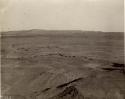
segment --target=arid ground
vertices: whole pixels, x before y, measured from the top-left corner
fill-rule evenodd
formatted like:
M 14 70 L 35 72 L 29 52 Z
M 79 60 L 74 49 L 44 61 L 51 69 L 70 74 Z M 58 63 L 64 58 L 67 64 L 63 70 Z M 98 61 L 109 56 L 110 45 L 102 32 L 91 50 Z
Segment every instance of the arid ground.
M 6 32 L 2 33 L 1 40 L 1 47 L 2 45 L 1 52 L 1 79 L 2 95 L 2 99 L 14 99 L 125 99 L 125 84 L 124 63 L 124 33 L 105 32 L 83 31 L 76 30 L 72 31 L 58 31 L 36 30 L 29 30 L 25 31 L 14 31 Z

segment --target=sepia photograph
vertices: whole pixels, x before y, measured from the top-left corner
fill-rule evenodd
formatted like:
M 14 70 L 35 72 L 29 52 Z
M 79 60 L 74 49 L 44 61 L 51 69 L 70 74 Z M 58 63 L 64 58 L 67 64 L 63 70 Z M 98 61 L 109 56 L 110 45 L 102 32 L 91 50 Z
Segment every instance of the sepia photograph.
M 125 99 L 125 79 L 124 46 L 124 0 L 0 0 L 0 46 L 1 50 L 0 55 L 0 99 Z

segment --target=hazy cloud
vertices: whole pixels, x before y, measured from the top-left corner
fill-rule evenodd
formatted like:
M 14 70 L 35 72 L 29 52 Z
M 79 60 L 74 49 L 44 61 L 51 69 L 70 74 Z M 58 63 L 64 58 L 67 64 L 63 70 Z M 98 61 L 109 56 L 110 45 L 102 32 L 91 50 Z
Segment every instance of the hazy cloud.
M 92 30 L 112 31 L 123 31 L 124 13 L 123 14 L 124 9 L 124 5 L 123 4 L 124 0 L 1 0 L 0 3 L 0 17 L 1 15 L 0 21 L 0 25 L 3 30 L 7 30 L 26 29 L 38 28 L 45 29 L 73 29 Z

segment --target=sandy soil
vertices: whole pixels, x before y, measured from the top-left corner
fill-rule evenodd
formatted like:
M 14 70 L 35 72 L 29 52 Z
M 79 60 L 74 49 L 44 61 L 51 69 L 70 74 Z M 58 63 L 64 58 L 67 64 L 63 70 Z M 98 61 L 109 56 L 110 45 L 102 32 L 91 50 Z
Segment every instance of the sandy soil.
M 6 99 L 6 97 L 10 97 L 13 99 L 125 99 L 125 74 L 123 73 L 124 61 L 124 43 L 123 33 L 113 33 L 93 32 L 71 31 L 50 31 L 32 30 L 27 31 L 14 31 L 2 34 L 4 35 L 1 37 L 2 45 L 1 54 L 2 58 L 1 75 L 2 91 L 3 99 Z

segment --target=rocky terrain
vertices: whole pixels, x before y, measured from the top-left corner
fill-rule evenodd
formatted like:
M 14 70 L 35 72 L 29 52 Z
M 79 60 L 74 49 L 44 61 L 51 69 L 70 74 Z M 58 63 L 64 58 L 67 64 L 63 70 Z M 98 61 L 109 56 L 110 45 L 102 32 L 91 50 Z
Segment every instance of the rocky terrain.
M 75 31 L 60 31 L 52 30 L 54 31 L 38 30 L 29 30 L 25 31 L 14 31 L 6 32 L 2 33 L 1 40 L 1 81 L 2 95 L 2 99 L 8 99 L 9 96 L 12 99 L 125 99 L 125 89 L 124 58 L 124 33 L 115 33 L 111 32 L 107 33 L 103 32 L 83 31 L 73 30 Z

